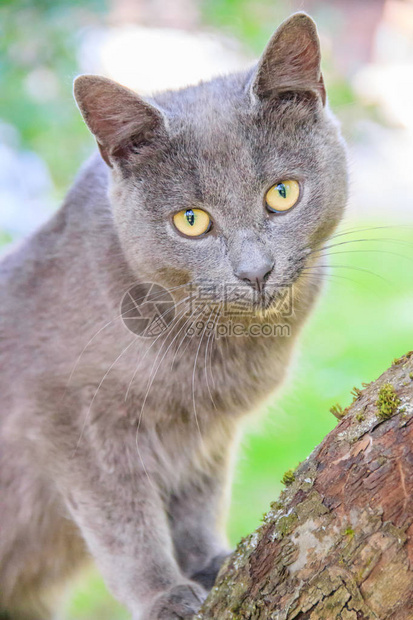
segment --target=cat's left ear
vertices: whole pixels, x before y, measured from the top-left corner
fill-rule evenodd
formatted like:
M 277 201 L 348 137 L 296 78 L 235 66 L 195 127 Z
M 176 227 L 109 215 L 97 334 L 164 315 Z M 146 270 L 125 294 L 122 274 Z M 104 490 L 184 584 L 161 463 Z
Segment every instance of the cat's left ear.
M 262 100 L 267 99 L 287 91 L 296 92 L 311 92 L 320 97 L 324 106 L 326 101 L 326 93 L 320 67 L 321 56 L 319 39 L 314 21 L 306 13 L 296 13 L 282 23 L 270 40 L 258 64 L 251 87 L 252 96 Z
M 87 125 L 96 138 L 101 154 L 106 163 L 112 167 L 115 162 L 124 162 L 135 155 L 142 153 L 152 144 L 166 133 L 163 115 L 157 108 L 145 101 L 133 91 L 107 78 L 93 75 L 81 75 L 74 81 L 74 95 L 81 113 Z

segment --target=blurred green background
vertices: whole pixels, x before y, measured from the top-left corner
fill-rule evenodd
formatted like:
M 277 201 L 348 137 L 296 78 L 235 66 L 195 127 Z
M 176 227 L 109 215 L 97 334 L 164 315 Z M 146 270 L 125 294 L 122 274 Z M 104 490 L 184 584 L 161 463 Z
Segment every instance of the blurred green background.
M 352 183 L 349 210 L 331 250 L 331 269 L 324 295 L 305 330 L 289 378 L 280 394 L 254 422 L 249 421 L 236 465 L 228 532 L 232 545 L 254 528 L 280 491 L 282 474 L 302 461 L 337 422 L 328 409 L 337 402 L 344 407 L 351 401 L 350 390 L 376 378 L 397 357 L 413 347 L 412 247 L 413 203 L 413 120 L 410 109 L 413 92 L 413 12 L 406 13 L 406 3 L 396 1 L 352 2 L 294 2 L 267 0 L 181 0 L 174 2 L 128 0 L 67 2 L 42 0 L 14 2 L 3 0 L 0 9 L 0 239 L 2 246 L 30 232 L 57 207 L 81 163 L 93 149 L 93 142 L 81 119 L 71 95 L 73 76 L 84 71 L 105 73 L 124 82 L 127 75 L 122 55 L 122 42 L 139 40 L 149 47 L 175 33 L 171 43 L 183 40 L 188 47 L 206 44 L 193 70 L 206 71 L 206 59 L 211 55 L 211 72 L 217 67 L 217 48 L 209 48 L 211 40 L 222 43 L 223 70 L 246 64 L 262 50 L 275 27 L 294 10 L 304 8 L 316 18 L 321 34 L 325 74 L 331 106 L 340 118 L 348 142 Z M 66 618 L 82 620 L 128 618 L 128 614 L 111 598 L 97 572 L 92 569 L 81 576 L 70 592 Z M 152 53 L 136 57 L 137 87 L 153 88 L 151 71 L 161 73 L 170 49 L 144 74 Z M 179 57 L 163 69 L 168 77 L 179 64 Z M 113 49 L 120 49 L 117 69 Z M 380 88 L 383 81 L 392 88 Z M 391 94 L 397 89 L 397 102 Z

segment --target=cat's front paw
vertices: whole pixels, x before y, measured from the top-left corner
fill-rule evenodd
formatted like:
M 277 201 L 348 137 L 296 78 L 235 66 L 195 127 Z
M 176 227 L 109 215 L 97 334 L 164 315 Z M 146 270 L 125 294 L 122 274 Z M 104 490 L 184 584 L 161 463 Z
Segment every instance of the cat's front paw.
M 190 620 L 198 611 L 206 597 L 206 592 L 202 587 L 195 583 L 187 583 L 185 584 L 177 585 L 162 593 L 156 598 L 150 609 L 144 617 L 144 620 Z
M 227 551 L 213 557 L 211 561 L 202 569 L 191 576 L 191 580 L 192 579 L 203 586 L 207 590 L 212 589 L 219 571 L 224 561 L 228 558 L 231 553 Z

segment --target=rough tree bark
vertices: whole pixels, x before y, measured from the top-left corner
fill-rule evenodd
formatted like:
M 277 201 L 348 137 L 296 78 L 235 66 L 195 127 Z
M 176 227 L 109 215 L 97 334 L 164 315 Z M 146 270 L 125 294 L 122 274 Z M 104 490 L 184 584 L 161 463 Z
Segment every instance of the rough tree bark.
M 351 406 L 343 412 L 336 408 L 335 415 L 345 414 L 337 426 L 296 470 L 285 477 L 288 486 L 271 508 L 258 529 L 241 542 L 222 568 L 215 585 L 196 619 L 201 620 L 269 619 L 276 620 L 389 620 L 413 620 L 413 351 L 398 360 L 376 381 L 354 392 L 355 397 Z

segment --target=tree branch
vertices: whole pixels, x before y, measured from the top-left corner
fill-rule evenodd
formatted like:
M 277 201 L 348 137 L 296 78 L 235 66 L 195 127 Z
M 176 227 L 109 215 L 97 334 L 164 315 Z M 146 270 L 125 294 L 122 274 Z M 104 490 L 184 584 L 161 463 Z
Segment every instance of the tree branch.
M 376 381 L 355 392 L 354 400 L 337 426 L 286 481 L 288 486 L 266 515 L 261 527 L 241 542 L 222 568 L 214 587 L 196 618 L 200 620 L 270 619 L 275 620 L 413 620 L 413 351 L 398 360 Z

